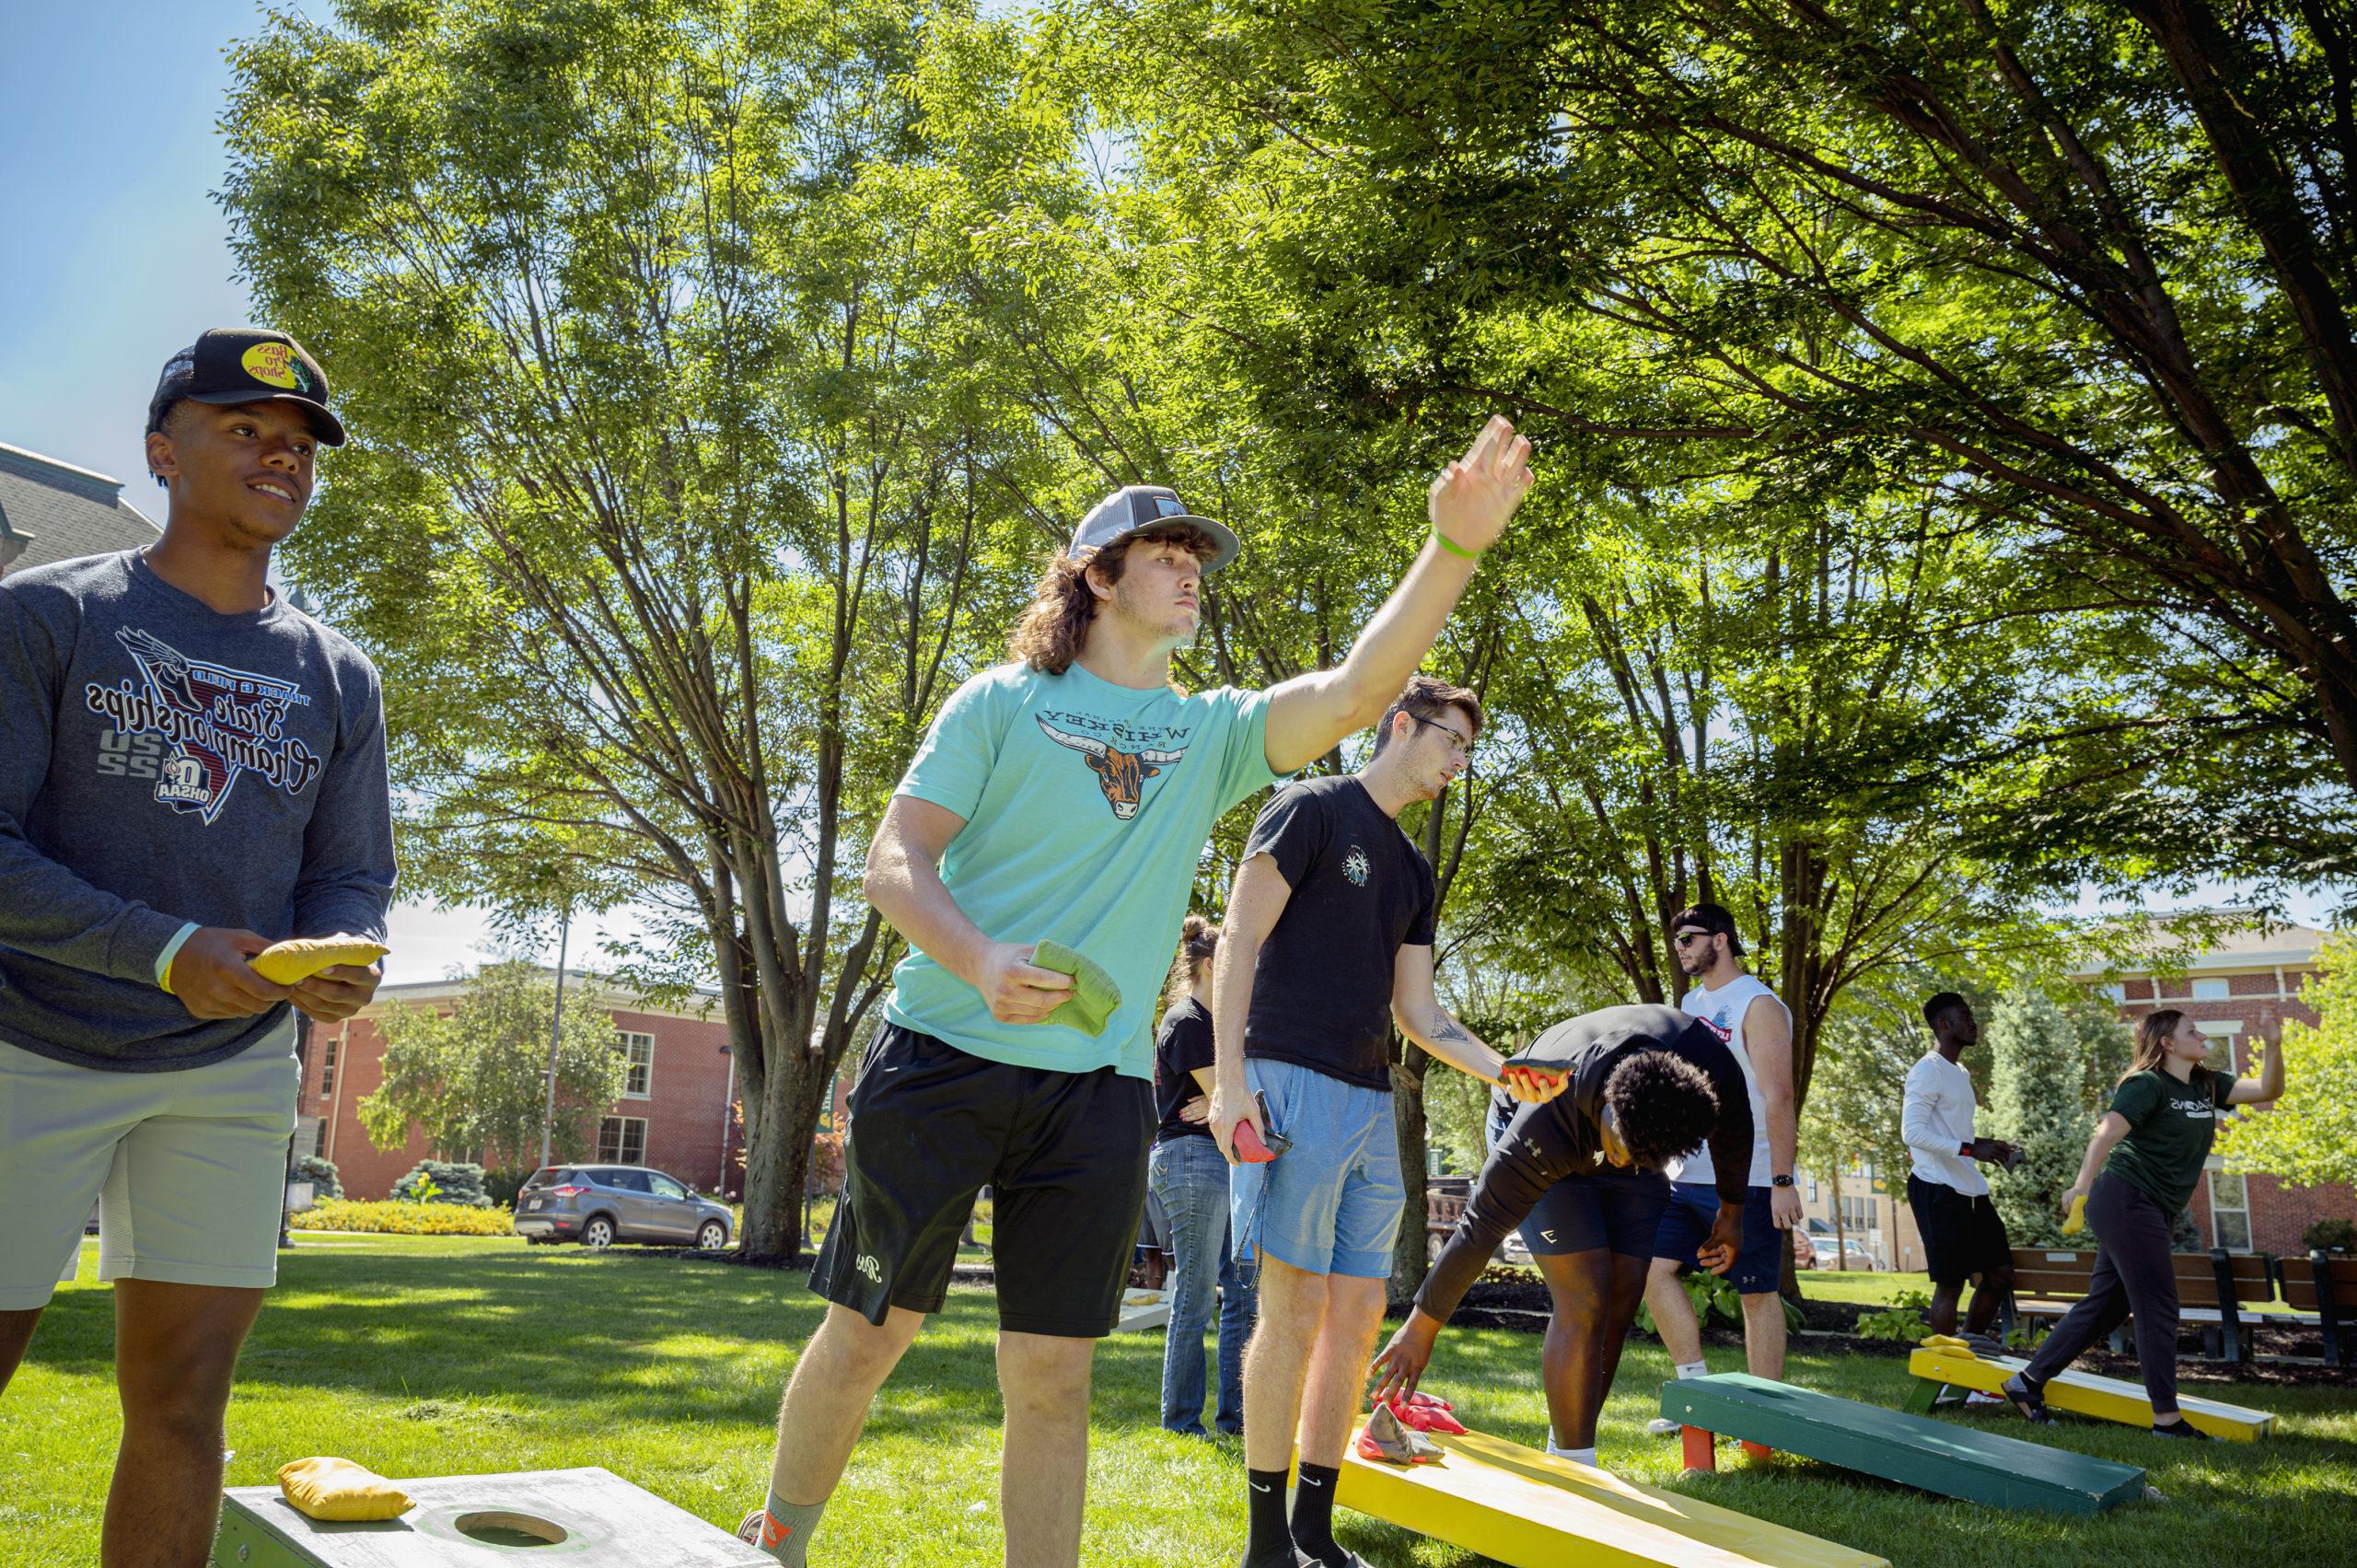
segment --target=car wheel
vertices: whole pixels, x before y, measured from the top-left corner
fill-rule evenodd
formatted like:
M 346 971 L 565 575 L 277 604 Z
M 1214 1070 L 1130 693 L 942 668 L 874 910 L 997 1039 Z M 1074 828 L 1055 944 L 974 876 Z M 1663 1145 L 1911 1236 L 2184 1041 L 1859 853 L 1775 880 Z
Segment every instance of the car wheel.
M 726 1225 L 717 1219 L 705 1221 L 697 1233 L 697 1248 L 705 1250 L 719 1250 L 726 1245 L 727 1232 Z
M 584 1246 L 595 1249 L 604 1249 L 613 1244 L 617 1235 L 615 1225 L 610 1217 L 604 1215 L 597 1215 L 588 1220 L 582 1227 L 581 1241 Z

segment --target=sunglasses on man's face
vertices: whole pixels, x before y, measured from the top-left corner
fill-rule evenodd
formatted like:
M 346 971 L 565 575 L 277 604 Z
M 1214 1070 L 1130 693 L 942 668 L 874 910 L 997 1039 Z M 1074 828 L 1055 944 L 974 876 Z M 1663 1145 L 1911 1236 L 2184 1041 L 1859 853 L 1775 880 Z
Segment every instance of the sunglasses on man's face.
M 1707 941 L 1714 933 L 1694 930 L 1678 933 L 1675 936 L 1675 946 L 1682 949 L 1697 940 Z

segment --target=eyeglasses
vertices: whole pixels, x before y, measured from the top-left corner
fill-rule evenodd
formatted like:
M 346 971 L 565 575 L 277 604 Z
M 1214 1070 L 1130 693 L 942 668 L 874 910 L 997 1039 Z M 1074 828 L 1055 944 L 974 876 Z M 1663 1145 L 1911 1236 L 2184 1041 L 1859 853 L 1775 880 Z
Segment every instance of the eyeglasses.
M 1411 714 L 1411 718 L 1418 725 L 1435 728 L 1450 738 L 1458 753 L 1469 759 L 1475 741 L 1445 724 Z
M 1706 941 L 1716 933 L 1699 930 L 1691 930 L 1675 934 L 1674 944 L 1679 950 L 1686 947 L 1691 943 L 1698 940 Z

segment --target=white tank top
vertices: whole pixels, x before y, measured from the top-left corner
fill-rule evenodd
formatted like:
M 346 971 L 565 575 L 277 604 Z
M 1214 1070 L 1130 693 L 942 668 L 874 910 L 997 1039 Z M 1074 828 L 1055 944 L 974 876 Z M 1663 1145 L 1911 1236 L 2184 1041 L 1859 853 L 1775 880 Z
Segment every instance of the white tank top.
M 1684 1012 L 1703 1021 L 1725 1040 L 1743 1072 L 1749 1100 L 1754 1135 L 1747 1187 L 1769 1186 L 1771 1173 L 1764 1100 L 1745 1040 L 1744 1022 L 1753 1003 L 1763 996 L 1784 1006 L 1764 983 L 1747 973 L 1715 990 L 1696 987 L 1687 993 L 1680 1005 Z M 1673 1181 L 1714 1184 L 1717 1176 L 1708 1143 L 1682 1161 L 1673 1160 L 1664 1168 Z

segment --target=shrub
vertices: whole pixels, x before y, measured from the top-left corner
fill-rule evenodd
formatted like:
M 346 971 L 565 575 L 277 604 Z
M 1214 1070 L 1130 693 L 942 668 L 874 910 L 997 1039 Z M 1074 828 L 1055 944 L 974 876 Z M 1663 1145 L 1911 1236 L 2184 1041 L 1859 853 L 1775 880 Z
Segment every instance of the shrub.
M 1919 1339 L 1926 1330 L 1921 1312 L 1930 1305 L 1930 1295 L 1919 1291 L 1902 1291 L 1896 1295 L 1890 1307 L 1877 1313 L 1861 1315 L 1855 1325 L 1856 1335 L 1864 1339 L 1910 1342 Z
M 2318 1220 L 2308 1225 L 2302 1235 L 2302 1247 L 2312 1250 L 2318 1249 L 2357 1252 L 2357 1223 L 2344 1218 Z
M 493 1201 L 484 1191 L 485 1172 L 480 1164 L 424 1160 L 395 1182 L 390 1197 L 396 1200 L 472 1207 L 488 1207 Z
M 321 1201 L 309 1211 L 290 1216 L 289 1223 L 293 1229 L 314 1231 L 350 1231 L 393 1235 L 506 1235 L 512 1231 L 512 1212 L 503 1208 L 387 1201 L 370 1202 L 336 1199 Z
M 309 1180 L 314 1183 L 316 1200 L 341 1199 L 343 1194 L 337 1166 L 332 1162 L 318 1156 L 308 1156 L 296 1161 L 293 1173 L 293 1180 Z
M 538 1167 L 534 1167 L 519 1170 L 498 1170 L 486 1173 L 482 1186 L 489 1202 L 494 1205 L 513 1208 L 524 1184 Z

